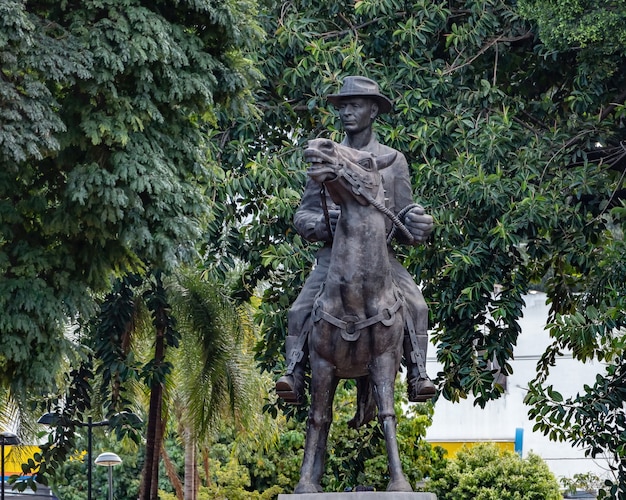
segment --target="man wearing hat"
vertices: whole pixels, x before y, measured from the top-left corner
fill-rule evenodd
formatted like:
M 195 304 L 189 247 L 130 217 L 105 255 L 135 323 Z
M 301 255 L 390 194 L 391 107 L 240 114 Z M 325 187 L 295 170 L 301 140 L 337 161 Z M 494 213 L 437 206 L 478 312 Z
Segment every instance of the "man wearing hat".
M 340 211 L 327 194 L 322 194 L 318 184 L 309 178 L 299 207 L 294 217 L 294 224 L 298 232 L 308 241 L 325 243 L 316 256 L 316 263 L 288 314 L 288 335 L 286 339 L 287 371 L 276 383 L 276 393 L 288 403 L 300 404 L 303 399 L 308 334 L 311 330 L 310 317 L 314 300 L 326 278 L 330 257 L 333 234 Z M 373 123 L 378 115 L 392 111 L 392 102 L 380 93 L 378 84 L 373 80 L 360 76 L 350 76 L 345 78 L 339 93 L 327 96 L 327 100 L 338 110 L 345 134 L 342 145 L 369 152 L 376 156 L 397 153 L 393 163 L 381 171 L 387 207 L 395 214 L 414 204 L 408 164 L 403 154 L 378 142 L 372 128 Z M 424 369 L 428 342 L 428 309 L 421 292 L 408 272 L 396 259 L 393 249 L 389 246 L 389 257 L 396 282 L 404 294 L 409 314 L 405 324 L 404 355 L 408 373 L 408 394 L 410 402 L 426 402 L 435 395 L 437 390 Z M 419 206 L 414 206 L 403 216 L 403 222 L 415 239 L 409 243 L 415 245 L 425 241 L 433 229 L 433 219 Z M 397 239 L 402 243 L 407 243 L 400 234 Z

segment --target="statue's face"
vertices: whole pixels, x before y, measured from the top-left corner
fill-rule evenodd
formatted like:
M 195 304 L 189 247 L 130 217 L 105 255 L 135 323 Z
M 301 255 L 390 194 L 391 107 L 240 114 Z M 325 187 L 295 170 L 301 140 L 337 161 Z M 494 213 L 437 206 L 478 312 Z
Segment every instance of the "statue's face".
M 348 97 L 340 101 L 338 107 L 339 115 L 346 134 L 356 134 L 370 127 L 378 113 L 378 105 L 372 99 L 356 97 Z

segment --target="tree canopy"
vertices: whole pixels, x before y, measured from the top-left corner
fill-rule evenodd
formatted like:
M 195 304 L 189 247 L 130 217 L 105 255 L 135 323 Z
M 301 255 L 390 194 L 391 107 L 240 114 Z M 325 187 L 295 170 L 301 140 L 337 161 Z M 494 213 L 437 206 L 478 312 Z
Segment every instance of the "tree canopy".
M 262 36 L 254 17 L 254 2 L 142 2 L 138 0 L 50 1 L 7 0 L 0 5 L 2 77 L 0 81 L 0 301 L 3 313 L 0 319 L 0 381 L 18 393 L 27 393 L 32 387 L 47 388 L 67 346 L 62 339 L 70 321 L 93 314 L 93 295 L 109 289 L 115 276 L 141 271 L 150 265 L 169 270 L 191 255 L 211 208 L 206 199 L 215 166 L 208 153 L 207 133 L 220 110 L 235 110 L 243 116 L 251 83 L 259 77 L 243 52 Z
M 614 55 L 623 56 L 626 50 L 626 29 L 624 23 L 626 19 L 626 9 L 623 4 L 610 0 L 591 1 L 587 0 L 559 0 L 555 1 L 535 0 L 520 0 L 518 4 L 520 13 L 526 18 L 536 22 L 541 41 L 549 48 L 560 51 L 575 50 L 582 54 L 596 57 L 588 58 L 588 63 L 605 64 L 597 56 L 605 57 Z

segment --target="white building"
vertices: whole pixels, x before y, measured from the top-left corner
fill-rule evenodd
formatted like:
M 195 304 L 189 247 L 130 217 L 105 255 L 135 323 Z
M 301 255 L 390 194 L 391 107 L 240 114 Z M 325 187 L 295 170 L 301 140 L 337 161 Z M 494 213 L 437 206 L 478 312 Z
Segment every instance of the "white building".
M 452 403 L 441 398 L 436 402 L 433 424 L 427 431 L 426 440 L 432 444 L 439 444 L 453 452 L 455 444 L 488 441 L 510 443 L 505 447 L 518 450 L 524 458 L 531 451 L 543 458 L 557 478 L 564 477 L 571 478 L 576 474 L 594 473 L 601 478 L 608 477 L 607 460 L 586 458 L 582 449 L 574 449 L 569 443 L 553 442 L 541 433 L 532 431 L 534 424 L 528 417 L 528 408 L 523 402 L 528 384 L 534 377 L 538 360 L 551 341 L 545 326 L 548 312 L 545 293 L 532 293 L 525 297 L 524 317 L 520 321 L 521 333 L 514 351 L 514 359 L 510 362 L 514 373 L 508 377 L 506 394 L 499 399 L 488 403 L 484 409 L 473 405 L 473 399 L 463 400 L 459 403 Z M 596 373 L 604 371 L 604 366 L 597 362 L 584 364 L 567 355 L 558 359 L 556 367 L 552 368 L 549 382 L 566 398 L 583 391 L 583 384 L 593 385 Z M 434 356 L 436 349 L 431 345 L 427 362 L 427 371 L 433 376 L 443 369 Z

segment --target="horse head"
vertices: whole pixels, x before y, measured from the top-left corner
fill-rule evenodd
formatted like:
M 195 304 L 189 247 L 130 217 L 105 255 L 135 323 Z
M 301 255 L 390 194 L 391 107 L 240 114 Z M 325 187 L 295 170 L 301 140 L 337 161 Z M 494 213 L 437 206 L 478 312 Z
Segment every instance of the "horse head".
M 329 192 L 334 199 L 333 192 L 340 186 L 348 190 L 364 204 L 363 196 L 375 198 L 380 184 L 381 178 L 379 170 L 388 166 L 395 160 L 397 153 L 376 157 L 369 152 L 358 150 L 344 146 L 328 139 L 314 139 L 308 142 L 308 146 L 304 152 L 304 158 L 311 165 L 306 172 L 312 179 L 321 184 L 326 183 L 332 183 L 335 188 Z

